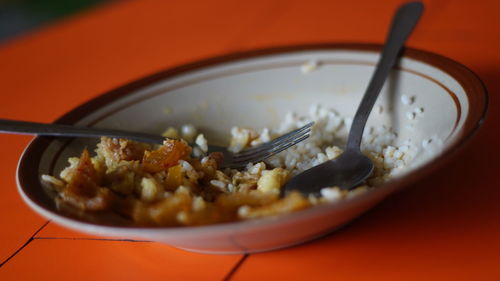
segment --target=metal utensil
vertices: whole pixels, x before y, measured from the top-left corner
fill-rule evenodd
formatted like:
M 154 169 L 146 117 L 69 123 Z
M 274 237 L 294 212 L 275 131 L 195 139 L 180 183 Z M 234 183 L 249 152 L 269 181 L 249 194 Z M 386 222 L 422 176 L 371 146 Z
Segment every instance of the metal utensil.
M 345 150 L 337 159 L 327 161 L 304 172 L 294 177 L 287 183 L 283 189 L 284 194 L 295 189 L 306 195 L 311 194 L 319 195 L 322 188 L 327 187 L 338 187 L 342 189 L 350 189 L 359 185 L 372 173 L 374 166 L 371 160 L 360 151 L 360 147 L 363 131 L 368 117 L 389 73 L 395 64 L 399 54 L 406 40 L 414 28 L 420 17 L 423 11 L 423 4 L 420 2 L 411 2 L 401 6 L 397 11 L 393 19 L 391 27 L 387 39 L 377 66 L 353 120 Z
M 87 127 L 79 127 L 70 125 L 54 124 L 49 124 L 12 120 L 0 119 L 0 132 L 6 133 L 33 134 L 42 136 L 75 137 L 98 138 L 105 136 L 116 138 L 125 138 L 141 142 L 162 144 L 165 138 L 161 136 L 135 132 L 107 129 L 103 129 Z M 314 121 L 302 127 L 281 136 L 270 141 L 237 153 L 230 152 L 226 147 L 211 145 L 208 146 L 208 153 L 215 152 L 222 152 L 224 156 L 223 168 L 231 168 L 238 169 L 243 168 L 249 163 L 256 163 L 264 160 L 304 140 L 308 138 Z

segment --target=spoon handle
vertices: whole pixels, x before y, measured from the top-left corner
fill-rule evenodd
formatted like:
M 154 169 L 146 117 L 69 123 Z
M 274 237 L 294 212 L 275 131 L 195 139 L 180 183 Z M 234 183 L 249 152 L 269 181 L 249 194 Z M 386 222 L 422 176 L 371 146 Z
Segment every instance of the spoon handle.
M 420 2 L 410 2 L 400 7 L 393 19 L 389 33 L 380 58 L 366 91 L 355 115 L 350 131 L 347 144 L 345 149 L 355 150 L 359 151 L 364 128 L 367 120 L 388 75 L 395 64 L 399 54 L 406 40 L 414 28 L 420 17 L 423 11 L 423 4 Z
M 85 127 L 80 127 L 68 125 L 38 123 L 13 120 L 0 119 L 0 133 L 7 133 L 30 134 L 45 136 L 81 137 L 99 138 L 101 136 L 106 136 L 120 138 L 128 138 L 133 140 L 151 143 L 162 143 L 164 139 L 162 136 L 159 136 L 141 133 L 132 132 L 128 132 L 117 130 L 104 129 Z

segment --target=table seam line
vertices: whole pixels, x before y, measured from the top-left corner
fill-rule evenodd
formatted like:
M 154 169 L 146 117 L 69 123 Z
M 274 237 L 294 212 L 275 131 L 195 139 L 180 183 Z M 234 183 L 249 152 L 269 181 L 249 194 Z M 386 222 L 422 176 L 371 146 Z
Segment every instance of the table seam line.
M 250 255 L 249 253 L 245 253 L 239 260 L 231 269 L 227 274 L 222 280 L 223 281 L 227 281 L 231 280 L 234 275 L 246 260 Z
M 39 229 L 35 231 L 29 239 L 20 247 L 11 255 L 1 263 L 0 264 L 0 268 L 3 266 L 13 258 L 19 253 L 34 240 L 35 236 L 51 221 L 49 220 L 47 220 Z
M 154 242 L 149 240 L 144 240 L 124 239 L 102 238 L 89 238 L 69 237 L 51 237 L 45 236 L 47 237 L 33 237 L 33 240 L 77 240 L 96 241 L 104 241 L 123 242 L 138 242 L 136 243 L 145 242 Z

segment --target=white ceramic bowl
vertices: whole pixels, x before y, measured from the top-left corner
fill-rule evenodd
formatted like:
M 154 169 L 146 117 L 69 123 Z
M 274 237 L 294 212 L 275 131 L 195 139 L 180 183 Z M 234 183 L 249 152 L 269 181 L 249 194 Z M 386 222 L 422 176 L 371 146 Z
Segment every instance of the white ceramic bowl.
M 400 64 L 386 83 L 377 104 L 389 110 L 371 114 L 368 125 L 385 124 L 394 128 L 398 135 L 396 143 L 411 139 L 421 150 L 408 171 L 385 185 L 358 197 L 335 204 L 317 207 L 279 217 L 199 227 L 152 228 L 119 226 L 96 217 L 92 222 L 75 219 L 59 213 L 54 206 L 51 193 L 43 188 L 40 179 L 42 174 L 57 174 L 66 165 L 68 156 L 79 155 L 83 147 L 92 147 L 97 141 L 81 139 L 60 139 L 37 137 L 28 146 L 20 160 L 17 175 L 19 191 L 27 204 L 40 214 L 63 226 L 88 233 L 132 239 L 138 238 L 164 242 L 176 247 L 202 252 L 219 253 L 234 253 L 264 251 L 294 245 L 326 234 L 363 213 L 396 190 L 409 184 L 441 164 L 468 139 L 483 121 L 487 107 L 487 93 L 481 81 L 467 68 L 449 59 L 423 51 L 407 49 Z M 257 128 L 275 126 L 288 110 L 304 114 L 312 103 L 320 103 L 333 108 L 343 115 L 352 117 L 377 62 L 380 46 L 361 44 L 325 44 L 287 47 L 240 53 L 197 62 L 161 72 L 116 89 L 82 105 L 58 119 L 57 123 L 113 128 L 159 133 L 169 126 L 192 123 L 207 135 L 209 140 L 228 140 L 230 128 L 235 125 Z M 423 108 L 423 112 L 414 121 L 406 116 L 416 108 Z M 411 105 L 400 102 L 403 95 L 415 99 Z M 304 73 L 304 64 L 311 66 L 308 73 Z M 431 144 L 423 148 L 421 144 L 430 140 Z

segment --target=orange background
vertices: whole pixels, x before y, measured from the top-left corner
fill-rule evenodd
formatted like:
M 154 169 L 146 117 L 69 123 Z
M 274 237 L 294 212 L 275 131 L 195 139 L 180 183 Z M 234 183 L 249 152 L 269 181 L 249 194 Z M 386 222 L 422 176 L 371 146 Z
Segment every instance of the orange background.
M 500 280 L 500 180 L 498 176 L 500 107 L 497 95 L 500 89 L 500 2 L 493 0 L 428 0 L 423 18 L 407 45 L 445 55 L 466 65 L 480 76 L 488 88 L 491 99 L 489 118 L 474 140 L 449 165 L 404 191 L 392 196 L 374 209 L 338 232 L 316 241 L 301 246 L 261 254 L 220 256 L 190 253 L 152 242 L 117 241 L 75 233 L 61 228 L 35 214 L 22 202 L 16 191 L 15 171 L 18 158 L 31 137 L 0 134 L 0 175 L 2 192 L 0 198 L 0 280 L 132 280 L 263 280 Z M 117 86 L 160 70 L 196 60 L 237 51 L 288 44 L 322 42 L 383 42 L 390 19 L 400 0 L 380 1 L 359 0 L 343 1 L 258 0 L 250 1 L 178 1 L 142 0 L 117 2 L 96 8 L 0 45 L 0 117 L 33 121 L 50 122 L 81 103 Z

